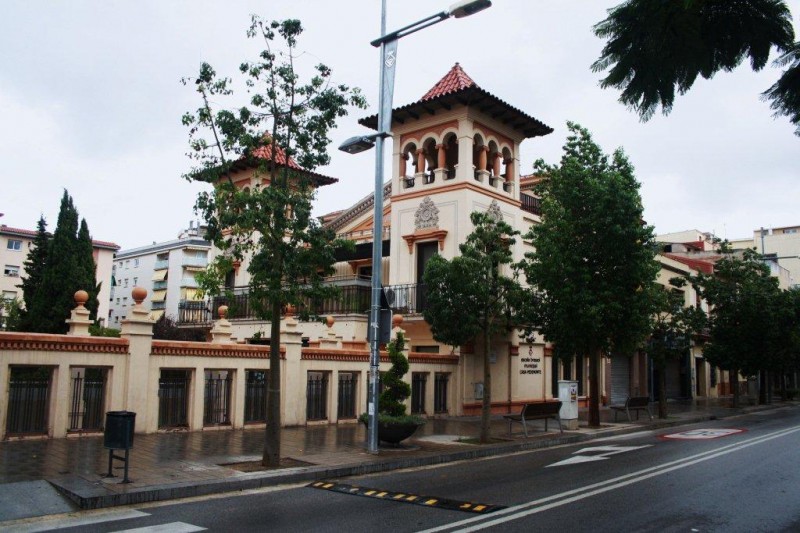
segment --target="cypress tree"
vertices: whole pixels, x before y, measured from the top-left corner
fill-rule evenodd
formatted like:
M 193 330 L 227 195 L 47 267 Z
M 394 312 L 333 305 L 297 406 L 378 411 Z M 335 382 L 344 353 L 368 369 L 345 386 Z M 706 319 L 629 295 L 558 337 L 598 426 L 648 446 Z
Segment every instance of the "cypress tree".
M 37 232 L 26 260 L 23 264 L 25 273 L 21 283 L 18 287 L 22 289 L 25 308 L 22 312 L 18 328 L 21 331 L 33 331 L 32 321 L 34 317 L 29 311 L 33 308 L 33 303 L 42 284 L 43 274 L 48 258 L 48 251 L 50 240 L 50 236 L 46 230 L 47 226 L 46 221 L 42 215 L 37 224 Z
M 92 240 L 87 223 L 85 219 L 81 219 L 81 223 L 77 238 L 76 249 L 76 254 L 78 274 L 76 277 L 80 288 L 87 291 L 89 298 L 85 305 L 90 312 L 90 319 L 96 320 L 99 303 L 98 296 L 101 285 L 96 283 L 96 267 L 94 259 Z
M 78 290 L 87 288 L 79 286 L 77 267 L 77 248 L 78 214 L 72 199 L 65 189 L 62 199 L 56 228 L 48 249 L 48 259 L 42 274 L 42 282 L 40 288 L 35 294 L 29 313 L 31 314 L 32 331 L 60 334 L 66 333 L 68 328 L 65 322 L 74 306 L 74 293 Z

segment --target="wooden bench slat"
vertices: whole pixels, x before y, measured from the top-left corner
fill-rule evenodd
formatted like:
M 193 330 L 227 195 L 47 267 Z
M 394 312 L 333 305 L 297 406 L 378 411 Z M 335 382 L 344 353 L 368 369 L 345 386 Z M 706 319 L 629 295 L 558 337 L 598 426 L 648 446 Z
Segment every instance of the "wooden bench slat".
M 552 402 L 544 402 L 524 404 L 519 414 L 511 414 L 503 415 L 509 422 L 509 434 L 511 434 L 512 424 L 514 422 L 521 423 L 526 437 L 528 436 L 526 423 L 531 420 L 541 419 L 545 419 L 545 431 L 547 431 L 547 423 L 549 418 L 553 418 L 557 420 L 559 424 L 559 429 L 563 434 L 563 428 L 561 422 L 560 415 L 561 401 L 554 401 Z

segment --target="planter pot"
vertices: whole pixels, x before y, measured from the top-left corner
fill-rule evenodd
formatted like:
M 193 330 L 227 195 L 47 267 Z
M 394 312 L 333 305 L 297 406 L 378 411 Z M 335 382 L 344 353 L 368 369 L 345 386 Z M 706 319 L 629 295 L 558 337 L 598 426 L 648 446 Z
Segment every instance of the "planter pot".
M 378 427 L 378 437 L 380 441 L 386 442 L 392 444 L 396 444 L 412 436 L 422 424 L 411 422 L 407 423 L 379 422 Z
M 378 426 L 378 439 L 383 442 L 395 445 L 412 436 L 420 426 L 424 425 L 424 422 L 420 423 L 414 422 L 381 422 L 379 419 Z M 368 421 L 362 419 L 361 422 L 368 428 Z

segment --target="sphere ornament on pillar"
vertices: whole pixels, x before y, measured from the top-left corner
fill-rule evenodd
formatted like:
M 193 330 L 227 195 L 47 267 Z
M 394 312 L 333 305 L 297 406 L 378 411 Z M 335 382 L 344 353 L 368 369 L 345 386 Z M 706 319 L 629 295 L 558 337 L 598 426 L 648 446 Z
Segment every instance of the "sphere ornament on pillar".
M 142 287 L 136 286 L 131 290 L 131 295 L 136 305 L 141 305 L 147 295 L 147 290 Z
M 221 305 L 218 309 L 218 317 L 221 319 L 225 319 L 227 315 L 229 307 L 225 305 Z
M 404 317 L 400 314 L 394 314 L 392 317 L 392 324 L 394 328 L 400 327 L 404 319 Z
M 330 328 L 334 326 L 335 320 L 333 316 L 332 315 L 328 315 L 326 318 L 325 322 L 328 328 Z
M 84 290 L 77 290 L 74 295 L 74 300 L 78 307 L 83 307 L 89 298 L 88 292 Z

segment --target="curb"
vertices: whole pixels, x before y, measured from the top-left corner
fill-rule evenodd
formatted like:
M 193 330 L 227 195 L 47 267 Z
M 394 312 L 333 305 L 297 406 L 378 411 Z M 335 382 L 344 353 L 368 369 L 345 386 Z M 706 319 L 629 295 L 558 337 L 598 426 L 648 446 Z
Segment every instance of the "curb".
M 590 434 L 574 434 L 539 440 L 517 442 L 437 454 L 405 458 L 395 458 L 372 463 L 359 463 L 334 467 L 326 466 L 313 466 L 245 474 L 235 479 L 213 480 L 201 482 L 190 482 L 135 488 L 123 493 L 112 492 L 94 483 L 72 476 L 47 479 L 49 483 L 83 510 L 96 509 L 186 498 L 231 492 L 235 492 L 317 480 L 363 475 L 403 469 L 435 465 L 487 457 L 498 456 L 588 441 L 604 437 L 690 424 L 720 418 L 714 415 L 704 415 L 674 420 L 655 421 L 639 426 L 603 430 Z

